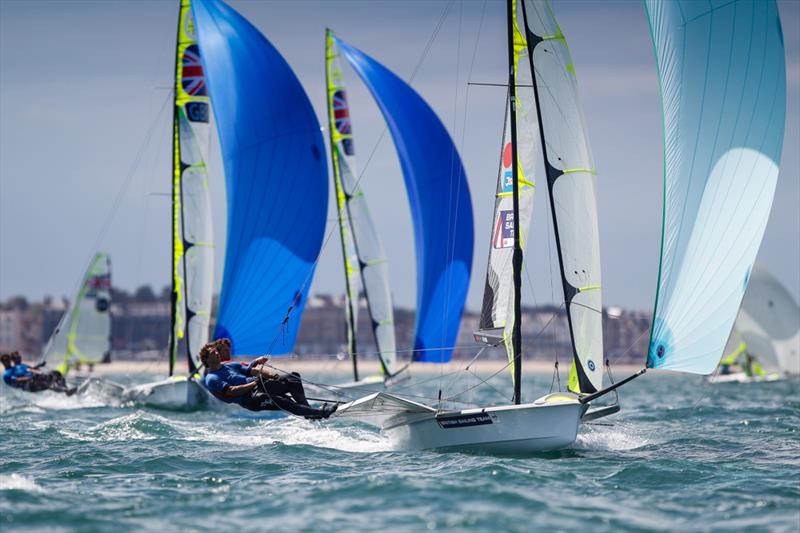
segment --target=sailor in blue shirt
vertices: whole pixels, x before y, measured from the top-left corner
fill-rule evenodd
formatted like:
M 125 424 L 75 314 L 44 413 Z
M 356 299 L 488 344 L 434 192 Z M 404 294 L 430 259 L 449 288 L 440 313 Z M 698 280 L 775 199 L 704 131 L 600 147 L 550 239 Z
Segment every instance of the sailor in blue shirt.
M 217 341 L 205 345 L 200 352 L 201 361 L 208 371 L 203 380 L 207 388 L 216 398 L 227 403 L 235 403 L 249 410 L 255 411 L 270 410 L 282 410 L 300 416 L 313 419 L 326 418 L 335 411 L 337 406 L 324 405 L 320 408 L 311 407 L 307 400 L 299 374 L 294 373 L 284 377 L 280 377 L 266 368 L 265 364 L 269 358 L 263 357 L 257 358 L 247 365 L 241 363 L 227 361 L 230 357 L 230 341 L 224 342 Z
M 44 373 L 38 370 L 38 366 L 32 367 L 21 362 L 21 356 L 17 351 L 10 354 L 4 354 L 0 355 L 0 360 L 5 368 L 3 375 L 3 380 L 7 385 L 25 390 L 29 392 L 37 392 L 45 390 L 52 390 L 65 393 L 69 396 L 76 392 L 77 388 L 68 388 L 62 375 L 57 371 Z

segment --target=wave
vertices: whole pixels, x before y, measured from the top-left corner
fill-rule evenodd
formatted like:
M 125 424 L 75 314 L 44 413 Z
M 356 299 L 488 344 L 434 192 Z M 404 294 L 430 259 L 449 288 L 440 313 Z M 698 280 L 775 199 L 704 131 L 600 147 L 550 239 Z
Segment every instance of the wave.
M 43 492 L 43 489 L 38 485 L 37 485 L 33 479 L 17 474 L 6 475 L 0 474 L 0 491 L 13 490 L 17 490 L 31 492 Z

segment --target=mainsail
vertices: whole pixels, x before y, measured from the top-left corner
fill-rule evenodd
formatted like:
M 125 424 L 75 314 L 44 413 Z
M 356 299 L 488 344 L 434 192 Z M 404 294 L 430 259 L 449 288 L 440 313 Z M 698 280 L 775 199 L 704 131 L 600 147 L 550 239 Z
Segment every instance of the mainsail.
M 111 317 L 110 313 L 111 297 L 111 282 L 110 261 L 107 254 L 97 253 L 93 258 L 82 280 L 79 291 L 65 312 L 44 349 L 42 360 L 47 362 L 48 366 L 64 375 L 77 363 L 95 364 L 108 357 L 111 347 Z
M 218 131 L 226 176 L 227 209 L 227 240 L 223 281 L 214 337 L 230 337 L 235 355 L 263 354 L 268 351 L 283 355 L 292 349 L 322 243 L 326 220 L 328 187 L 324 145 L 319 124 L 309 99 L 296 76 L 282 56 L 260 32 L 239 14 L 220 0 L 193 0 L 192 6 L 205 77 Z
M 747 288 L 725 353 L 731 353 L 743 342 L 746 349 L 766 370 L 794 375 L 800 375 L 800 308 L 786 289 L 779 281 L 763 268 L 755 267 L 751 273 Z
M 326 30 L 326 72 L 329 125 L 334 182 L 346 280 L 347 328 L 348 346 L 353 362 L 355 379 L 358 380 L 356 361 L 357 354 L 356 329 L 359 298 L 359 286 L 363 286 L 378 353 L 383 373 L 390 376 L 397 371 L 395 337 L 392 301 L 388 278 L 388 262 L 369 211 L 364 194 L 358 184 L 352 126 L 346 92 L 339 60 L 339 51 L 332 31 Z
M 190 0 L 182 0 L 180 8 L 175 70 L 173 130 L 172 218 L 173 222 L 171 328 L 169 352 L 170 358 L 170 376 L 173 372 L 181 344 L 187 357 L 189 373 L 196 372 L 199 349 L 208 341 L 213 285 L 214 250 L 211 207 L 206 161 L 208 157 L 210 109 L 200 51 L 197 41 Z
M 504 129 L 495 197 L 495 204 L 484 294 L 477 338 L 484 339 L 491 344 L 503 343 L 509 359 L 512 376 L 517 380 L 517 368 L 513 338 L 513 329 L 515 321 L 514 258 L 515 232 L 518 227 L 521 252 L 525 248 L 528 230 L 532 216 L 535 185 L 534 173 L 537 151 L 538 122 L 534 97 L 530 64 L 526 44 L 518 23 L 516 5 L 512 3 L 511 44 L 513 51 L 513 71 L 514 87 L 506 106 Z M 517 225 L 514 210 L 515 165 L 518 195 L 518 211 L 519 225 Z M 516 140 L 512 143 L 512 129 Z
M 661 257 L 653 326 L 646 366 L 708 375 L 717 366 L 736 317 L 765 228 L 773 200 L 783 142 L 786 102 L 786 80 L 784 48 L 780 20 L 775 2 L 715 0 L 709 2 L 645 0 L 656 55 L 664 118 L 664 172 L 665 178 Z
M 574 64 L 563 34 L 554 16 L 549 0 L 524 0 L 521 4 L 525 22 L 528 54 L 534 74 L 534 86 L 543 154 L 560 267 L 564 298 L 573 351 L 573 358 L 568 385 L 571 392 L 592 393 L 602 388 L 603 365 L 601 275 L 595 170 L 579 98 Z
M 384 66 L 362 52 L 339 39 L 333 38 L 336 45 L 370 90 L 385 117 L 399 156 L 412 212 L 416 251 L 417 292 L 414 360 L 428 362 L 447 362 L 451 357 L 463 311 L 470 277 L 474 239 L 472 207 L 465 172 L 455 146 L 445 128 L 431 108 L 412 88 Z

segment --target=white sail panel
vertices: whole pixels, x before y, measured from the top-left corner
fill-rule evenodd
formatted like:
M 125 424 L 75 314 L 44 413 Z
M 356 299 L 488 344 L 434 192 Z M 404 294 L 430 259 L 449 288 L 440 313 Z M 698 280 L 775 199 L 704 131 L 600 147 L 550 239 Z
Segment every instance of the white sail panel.
M 98 253 L 94 257 L 83 277 L 79 291 L 64 314 L 47 344 L 43 354 L 43 360 L 47 361 L 49 367 L 66 375 L 70 367 L 77 363 L 99 363 L 109 355 L 111 347 L 111 282 L 110 261 L 106 254 Z
M 547 0 L 524 0 L 525 18 L 528 31 L 528 45 L 531 49 L 541 116 L 547 175 L 559 253 L 564 293 L 574 352 L 573 365 L 570 372 L 569 388 L 575 392 L 591 393 L 602 388 L 603 366 L 601 270 L 595 169 L 578 91 L 576 74 L 566 41 Z
M 209 147 L 210 123 L 210 109 L 202 63 L 201 52 L 197 43 L 193 18 L 189 0 L 182 0 L 181 5 L 176 64 L 174 126 L 176 131 L 174 140 L 175 166 L 173 174 L 173 294 L 171 348 L 171 365 L 173 366 L 180 346 L 184 349 L 191 369 L 197 365 L 196 361 L 200 348 L 208 341 L 213 285 L 213 238 L 211 205 L 206 163 Z
M 729 353 L 735 350 L 740 342 L 744 342 L 747 350 L 766 370 L 794 375 L 800 375 L 800 308 L 786 289 L 779 281 L 763 268 L 756 267 L 752 271 L 739 313 L 735 322 L 732 335 L 725 353 Z
M 330 31 L 327 38 L 327 61 L 329 85 L 328 89 L 334 157 L 334 179 L 339 205 L 339 218 L 344 254 L 346 275 L 350 278 L 349 283 L 350 291 L 349 298 L 356 299 L 358 294 L 358 276 L 364 291 L 383 371 L 391 375 L 398 371 L 392 301 L 388 278 L 388 261 L 374 224 L 363 192 L 358 185 L 351 119 L 339 59 L 339 50 Z M 353 312 L 357 312 L 357 299 L 352 306 Z
M 779 17 L 775 1 L 716 1 L 706 2 L 646 0 L 646 5 L 656 54 L 664 117 L 665 181 L 661 260 L 654 316 L 647 366 L 709 375 L 718 364 L 740 306 L 769 215 L 774 194 L 783 142 L 786 101 L 785 55 Z

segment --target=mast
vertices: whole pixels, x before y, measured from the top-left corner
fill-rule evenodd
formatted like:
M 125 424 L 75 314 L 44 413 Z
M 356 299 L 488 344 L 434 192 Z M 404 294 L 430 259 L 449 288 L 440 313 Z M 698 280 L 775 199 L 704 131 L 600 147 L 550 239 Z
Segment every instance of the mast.
M 519 227 L 519 197 L 517 135 L 516 126 L 516 109 L 515 66 L 513 30 L 515 0 L 509 0 L 507 4 L 508 65 L 509 71 L 509 99 L 511 108 L 510 122 L 512 157 L 512 171 L 513 187 L 512 192 L 514 228 L 513 275 L 514 297 L 514 323 L 512 333 L 512 343 L 514 355 L 514 404 L 521 404 L 521 284 L 522 252 Z
M 348 259 L 347 240 L 347 231 L 345 217 L 350 215 L 346 211 L 347 195 L 341 184 L 340 170 L 337 144 L 334 138 L 335 120 L 333 109 L 331 102 L 333 88 L 331 84 L 331 62 L 335 56 L 332 53 L 332 31 L 326 27 L 326 88 L 328 100 L 329 135 L 334 182 L 336 194 L 336 202 L 344 269 L 347 306 L 346 321 L 346 331 L 348 342 L 348 349 L 352 361 L 354 381 L 359 381 L 357 358 L 356 313 L 350 277 L 350 263 Z
M 171 179 L 172 187 L 171 200 L 171 211 L 170 215 L 172 232 L 170 262 L 169 270 L 171 282 L 170 315 L 170 331 L 168 348 L 169 360 L 169 376 L 173 376 L 177 355 L 178 335 L 176 331 L 176 326 L 179 301 L 179 282 L 176 275 L 176 266 L 180 258 L 176 252 L 179 241 L 181 239 L 178 214 L 180 210 L 180 154 L 178 120 L 178 73 L 180 66 L 180 35 L 182 20 L 182 3 L 179 3 L 179 13 L 176 36 L 175 59 L 174 71 L 176 75 L 173 87 L 173 132 L 172 173 Z

